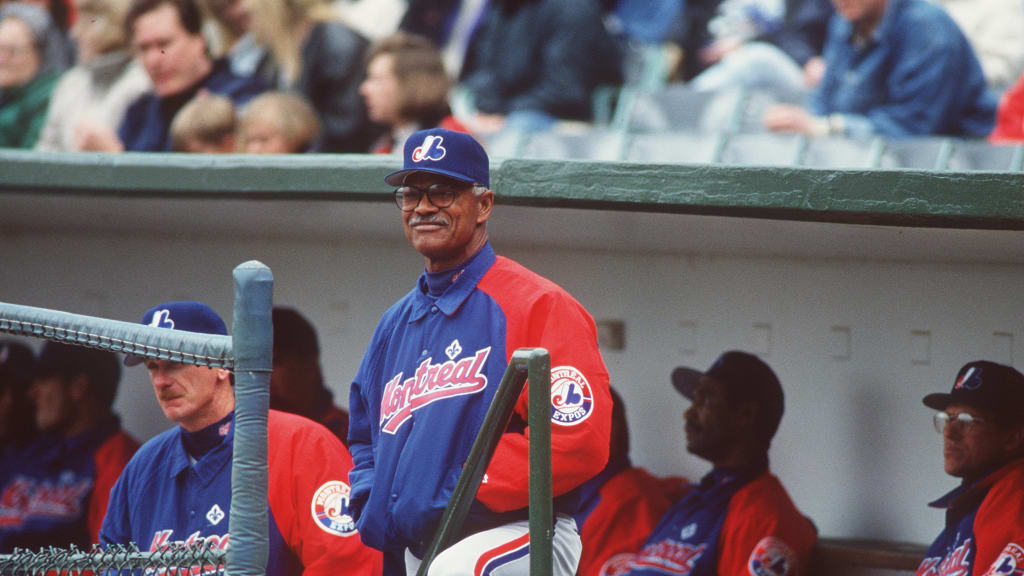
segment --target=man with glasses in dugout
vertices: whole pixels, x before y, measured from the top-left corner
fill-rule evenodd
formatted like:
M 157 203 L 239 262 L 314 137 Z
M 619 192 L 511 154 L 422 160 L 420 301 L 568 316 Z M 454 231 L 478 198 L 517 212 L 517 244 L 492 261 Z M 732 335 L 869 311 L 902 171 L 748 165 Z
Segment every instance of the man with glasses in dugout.
M 934 418 L 935 429 L 943 435 L 944 468 L 947 474 L 963 479 L 960 486 L 928 505 L 947 510 L 945 528 L 929 549 L 916 574 L 920 576 L 934 576 L 948 574 L 1007 575 L 1024 573 L 1024 375 L 1012 367 L 986 361 L 974 361 L 961 368 L 950 393 L 932 393 L 923 398 L 924 405 L 938 410 Z
M 574 575 L 582 547 L 573 515 L 582 503 L 580 486 L 601 471 L 608 460 L 612 406 L 608 374 L 598 350 L 595 322 L 585 309 L 562 288 L 511 260 L 496 255 L 489 242 L 486 225 L 494 206 L 494 192 L 489 189 L 489 161 L 481 145 L 467 134 L 440 129 L 415 132 L 404 144 L 404 169 L 386 176 L 386 182 L 399 187 L 394 193 L 407 239 L 425 259 L 425 269 L 412 290 L 382 316 L 351 388 L 349 442 L 354 461 L 350 507 L 364 543 L 386 552 L 385 573 L 417 572 L 513 353 L 519 348 L 546 347 L 551 358 L 551 433 L 554 501 L 553 534 L 554 575 Z M 527 389 L 523 387 L 510 422 L 499 441 L 466 520 L 453 545 L 436 557 L 429 574 L 529 574 Z

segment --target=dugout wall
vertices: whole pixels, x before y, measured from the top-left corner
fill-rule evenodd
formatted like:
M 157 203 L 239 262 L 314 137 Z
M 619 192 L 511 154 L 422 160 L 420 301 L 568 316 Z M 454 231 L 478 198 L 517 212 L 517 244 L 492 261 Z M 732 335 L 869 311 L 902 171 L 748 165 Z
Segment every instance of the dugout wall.
M 787 394 L 787 412 L 771 453 L 772 465 L 824 535 L 930 542 L 943 518 L 924 504 L 954 485 L 942 472 L 939 439 L 919 398 L 929 391 L 948 389 L 959 365 L 979 357 L 1022 365 L 1024 331 L 1024 173 L 872 172 L 497 160 L 491 167 L 499 201 L 490 230 L 495 248 L 563 284 L 604 324 L 624 326 L 624 349 L 603 348 L 612 378 L 627 402 L 635 462 L 662 474 L 702 475 L 707 466 L 683 452 L 681 414 L 687 404 L 669 387 L 668 374 L 679 364 L 705 367 L 725 348 L 742 348 L 761 353 L 779 374 Z M 221 273 L 241 261 L 257 258 L 275 270 L 275 302 L 296 306 L 315 321 L 324 349 L 324 371 L 340 405 L 379 314 L 409 289 L 423 262 L 406 244 L 381 176 L 397 166 L 396 159 L 376 157 L 252 157 L 48 155 L 0 151 L 0 300 L 134 321 L 154 302 L 175 298 L 203 298 L 225 315 L 232 299 Z M 165 427 L 144 374 L 127 370 L 117 406 L 130 429 L 145 439 Z

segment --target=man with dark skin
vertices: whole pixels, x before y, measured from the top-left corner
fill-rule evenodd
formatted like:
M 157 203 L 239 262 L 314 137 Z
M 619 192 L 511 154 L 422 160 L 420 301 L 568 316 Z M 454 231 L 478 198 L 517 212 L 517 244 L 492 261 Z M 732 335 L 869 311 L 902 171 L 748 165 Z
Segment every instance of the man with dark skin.
M 768 449 L 783 415 L 784 397 L 778 378 L 768 365 L 754 355 L 734 350 L 722 354 L 705 373 L 681 366 L 672 373 L 673 386 L 692 403 L 684 413 L 687 451 L 713 464 L 713 470 L 697 483 L 685 485 L 685 492 L 654 526 L 636 526 L 637 530 L 650 534 L 640 550 L 611 557 L 601 569 L 602 576 L 671 574 L 684 576 L 749 574 L 800 575 L 808 574 L 810 554 L 817 537 L 814 525 L 797 510 L 780 481 L 768 469 Z
M 483 147 L 468 134 L 433 128 L 411 134 L 404 147 L 404 169 L 387 176 L 409 242 L 426 264 L 413 289 L 383 315 L 351 387 L 349 441 L 354 460 L 350 505 L 364 543 L 386 552 L 386 571 L 416 573 L 515 349 L 544 347 L 551 355 L 551 433 L 555 511 L 553 527 L 554 574 L 575 575 L 582 547 L 575 519 L 581 486 L 602 470 L 608 458 L 611 407 L 607 371 L 598 351 L 595 324 L 582 305 L 556 284 L 495 253 L 488 242 L 487 221 L 494 210 L 494 193 L 489 187 L 489 162 Z M 527 401 L 525 388 L 506 431 L 502 434 L 461 532 L 430 566 L 432 576 L 462 574 L 475 570 L 498 575 L 529 574 Z
M 1024 376 L 1012 367 L 988 361 L 974 361 L 962 367 L 949 394 L 935 393 L 923 397 L 924 405 L 937 410 L 933 423 L 943 439 L 944 470 L 947 474 L 962 479 L 961 485 L 929 505 L 946 511 L 946 527 L 929 549 L 917 572 L 921 576 L 944 574 L 985 574 L 1015 574 L 1024 568 Z

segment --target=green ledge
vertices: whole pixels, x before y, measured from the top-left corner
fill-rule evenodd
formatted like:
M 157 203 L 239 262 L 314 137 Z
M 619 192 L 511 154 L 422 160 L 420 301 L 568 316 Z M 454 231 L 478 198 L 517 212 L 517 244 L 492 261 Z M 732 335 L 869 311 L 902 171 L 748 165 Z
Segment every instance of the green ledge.
M 1024 230 L 1024 172 L 967 172 L 888 170 L 829 170 L 808 168 L 561 161 L 493 158 L 490 181 L 501 203 L 523 206 L 546 206 L 640 212 L 655 212 L 899 226 Z M 382 176 L 400 167 L 400 158 L 376 155 L 217 156 L 172 154 L 47 154 L 8 150 L 0 152 L 0 194 L 36 192 L 41 193 L 124 197 L 255 198 L 266 200 L 389 201 Z

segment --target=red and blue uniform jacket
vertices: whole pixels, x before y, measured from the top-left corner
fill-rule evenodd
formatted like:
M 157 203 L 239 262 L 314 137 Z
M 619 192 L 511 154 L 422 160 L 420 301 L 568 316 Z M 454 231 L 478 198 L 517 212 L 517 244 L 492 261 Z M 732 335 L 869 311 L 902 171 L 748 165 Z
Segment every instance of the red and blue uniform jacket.
M 600 573 L 604 576 L 634 575 L 727 576 L 745 575 L 758 576 L 804 575 L 808 573 L 811 554 L 817 535 L 814 525 L 797 510 L 779 480 L 764 467 L 746 471 L 713 470 L 689 490 L 661 519 L 639 552 L 622 554 L 610 558 L 602 567 Z M 645 530 L 644 526 L 636 526 L 636 530 Z
M 633 552 L 641 548 L 650 532 L 663 516 L 689 487 L 683 478 L 677 477 L 658 478 L 642 468 L 632 466 L 627 463 L 608 470 L 586 484 L 596 484 L 597 488 L 584 513 L 577 516 L 583 548 L 577 571 L 580 576 L 597 576 L 607 560 L 621 553 Z
M 97 542 L 110 491 L 121 472 L 139 446 L 138 442 L 122 430 L 117 417 L 112 417 L 95 429 L 71 438 L 49 434 L 43 434 L 21 450 L 6 455 L 0 467 L 0 553 L 11 553 L 15 547 L 36 550 L 44 546 L 66 547 L 73 544 L 86 551 Z
M 352 458 L 337 438 L 322 426 L 302 417 L 270 410 L 268 421 L 268 467 L 269 553 L 266 576 L 334 576 L 341 571 L 346 574 L 377 575 L 382 570 L 380 553 L 362 545 L 347 507 L 350 490 L 347 481 Z M 192 543 L 203 537 L 224 549 L 228 548 L 231 507 L 231 467 L 234 418 L 220 428 L 221 442 L 193 464 L 184 447 L 181 427 L 175 427 L 148 441 L 133 458 L 114 487 L 100 536 L 103 545 L 137 543 L 142 550 L 156 551 L 176 542 Z
M 553 486 L 556 511 L 572 514 L 579 505 L 578 487 L 601 471 L 608 459 L 612 404 L 608 389 L 609 377 L 598 349 L 595 323 L 586 310 L 563 289 L 509 259 L 498 257 L 487 243 L 435 301 L 427 295 L 425 275 L 414 289 L 383 314 L 351 388 L 349 445 L 355 463 L 351 474 L 354 507 L 363 506 L 356 523 L 364 541 L 378 550 L 409 549 L 420 556 L 434 533 L 513 352 L 522 347 L 543 347 L 550 352 Z M 508 429 L 502 436 L 478 492 L 464 532 L 468 533 L 525 518 L 528 501 L 528 469 L 527 390 L 524 386 Z
M 1006 465 L 977 482 L 959 487 L 930 505 L 947 510 L 945 528 L 929 549 L 917 571 L 917 576 L 964 576 L 997 575 L 1004 576 L 1024 574 L 1024 458 Z

